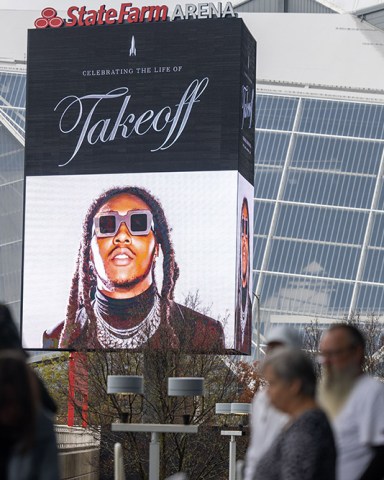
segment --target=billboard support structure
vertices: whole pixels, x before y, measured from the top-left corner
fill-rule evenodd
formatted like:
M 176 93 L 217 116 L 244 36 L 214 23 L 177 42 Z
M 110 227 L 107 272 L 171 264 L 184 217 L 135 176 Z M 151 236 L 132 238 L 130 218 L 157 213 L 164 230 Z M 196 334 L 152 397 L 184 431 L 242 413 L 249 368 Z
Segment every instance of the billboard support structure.
M 67 425 L 71 427 L 75 426 L 76 422 L 76 409 L 80 410 L 81 425 L 84 429 L 88 426 L 88 381 L 87 358 L 86 354 L 77 352 L 71 352 L 69 356 L 68 375 L 68 388 L 67 411 Z

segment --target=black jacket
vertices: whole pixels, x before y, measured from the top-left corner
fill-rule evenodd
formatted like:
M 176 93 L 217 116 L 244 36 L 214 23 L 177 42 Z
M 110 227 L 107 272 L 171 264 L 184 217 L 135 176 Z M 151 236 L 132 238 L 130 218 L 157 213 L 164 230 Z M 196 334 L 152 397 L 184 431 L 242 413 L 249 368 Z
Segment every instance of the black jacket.
M 223 329 L 221 323 L 207 316 L 182 305 L 172 302 L 170 309 L 170 324 L 177 339 L 177 349 L 192 353 L 201 353 L 222 352 L 225 347 Z M 76 315 L 76 332 L 68 349 L 79 350 L 89 349 L 98 351 L 101 347 L 96 338 L 89 338 L 89 319 L 85 308 L 81 308 Z M 43 349 L 55 349 L 59 348 L 59 339 L 64 326 L 64 322 L 62 322 L 50 330 L 46 330 L 43 334 Z M 161 323 L 160 326 L 153 336 L 148 340 L 148 344 L 155 349 L 169 348 L 173 348 L 172 342 L 169 341 L 169 332 L 162 336 L 164 329 Z

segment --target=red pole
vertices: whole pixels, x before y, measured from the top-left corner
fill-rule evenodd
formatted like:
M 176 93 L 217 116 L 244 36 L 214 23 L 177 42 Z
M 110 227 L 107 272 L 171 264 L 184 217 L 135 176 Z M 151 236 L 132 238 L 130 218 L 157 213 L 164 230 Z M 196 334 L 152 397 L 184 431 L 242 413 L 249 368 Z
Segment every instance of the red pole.
M 68 392 L 67 415 L 67 426 L 74 426 L 75 408 L 75 354 L 71 352 L 69 358 L 68 381 Z
M 69 383 L 68 390 L 68 402 L 67 425 L 70 426 L 75 426 L 75 406 L 81 407 L 81 425 L 85 428 L 88 423 L 88 381 L 87 358 L 86 354 L 82 354 L 77 352 L 71 352 L 69 358 L 68 383 Z

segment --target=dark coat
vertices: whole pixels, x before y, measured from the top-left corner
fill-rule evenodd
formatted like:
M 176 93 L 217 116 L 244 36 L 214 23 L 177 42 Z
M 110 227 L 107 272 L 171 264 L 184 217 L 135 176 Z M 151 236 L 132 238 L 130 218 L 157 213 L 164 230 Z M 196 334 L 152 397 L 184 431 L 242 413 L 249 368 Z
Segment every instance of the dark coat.
M 10 311 L 7 306 L 0 304 L 0 350 L 16 350 L 22 352 L 27 359 L 28 353 L 23 349 L 18 330 L 14 322 Z M 53 413 L 57 413 L 57 407 L 54 401 L 49 394 L 43 382 L 38 375 L 36 375 L 34 370 L 30 370 L 36 378 L 38 385 L 41 401 L 44 407 Z
M 244 331 L 244 336 L 242 336 L 241 327 L 241 307 L 239 301 L 236 308 L 235 317 L 235 344 L 234 348 L 236 352 L 247 354 L 251 354 L 252 325 L 252 304 L 250 296 L 248 294 L 248 301 L 247 318 Z
M 170 311 L 170 323 L 179 343 L 178 349 L 192 353 L 200 353 L 223 352 L 225 347 L 224 338 L 224 332 L 221 323 L 207 316 L 182 305 L 172 301 Z M 76 319 L 77 329 L 76 338 L 69 347 L 74 350 L 91 349 L 99 349 L 101 348 L 96 339 L 90 341 L 87 334 L 89 326 L 89 319 L 84 307 L 77 312 Z M 62 322 L 50 330 L 45 331 L 43 335 L 43 349 L 58 349 L 60 336 L 64 326 L 64 322 Z M 159 328 L 147 343 L 154 349 L 162 349 L 163 346 L 172 349 L 172 345 L 164 341 L 164 337 L 161 338 L 162 326 L 161 323 Z

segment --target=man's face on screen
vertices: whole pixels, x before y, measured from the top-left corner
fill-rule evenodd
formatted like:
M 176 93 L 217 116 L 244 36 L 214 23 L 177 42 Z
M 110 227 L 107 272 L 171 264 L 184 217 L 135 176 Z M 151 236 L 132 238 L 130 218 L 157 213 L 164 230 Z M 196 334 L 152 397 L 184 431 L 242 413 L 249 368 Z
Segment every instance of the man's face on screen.
M 247 207 L 245 203 L 243 203 L 241 215 L 241 272 L 243 287 L 245 287 L 247 282 L 248 267 L 249 259 L 249 215 Z
M 108 200 L 99 210 L 96 214 L 91 245 L 91 253 L 98 280 L 98 287 L 105 295 L 116 298 L 127 298 L 139 295 L 152 284 L 152 265 L 157 249 L 157 245 L 154 233 L 151 227 L 151 215 L 149 207 L 144 201 L 134 195 L 124 193 L 115 196 Z

